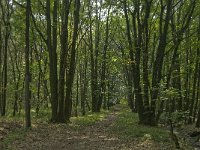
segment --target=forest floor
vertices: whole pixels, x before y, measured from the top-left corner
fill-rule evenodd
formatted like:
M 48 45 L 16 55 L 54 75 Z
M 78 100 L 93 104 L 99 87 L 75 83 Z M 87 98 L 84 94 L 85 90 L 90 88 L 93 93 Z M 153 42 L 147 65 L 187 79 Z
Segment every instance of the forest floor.
M 137 120 L 137 116 L 132 114 L 129 110 L 122 105 L 115 106 L 111 111 L 95 114 L 89 114 L 85 117 L 73 117 L 70 124 L 51 124 L 44 122 L 37 122 L 33 123 L 32 130 L 25 131 L 23 127 L 18 124 L 20 123 L 0 122 L 0 149 L 2 150 L 6 149 L 15 150 L 166 150 L 174 150 L 174 143 L 170 140 L 169 131 L 165 129 L 157 127 L 149 127 L 138 125 Z

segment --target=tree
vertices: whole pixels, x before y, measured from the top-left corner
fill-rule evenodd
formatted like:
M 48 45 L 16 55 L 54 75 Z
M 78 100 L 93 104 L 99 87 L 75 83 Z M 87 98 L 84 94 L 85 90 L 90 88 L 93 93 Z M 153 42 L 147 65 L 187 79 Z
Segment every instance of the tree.
M 102 108 L 106 109 L 110 106 L 116 104 L 121 99 L 126 99 L 131 110 L 138 113 L 140 123 L 150 125 L 157 125 L 159 118 L 163 115 L 170 117 L 177 113 L 188 114 L 187 123 L 194 123 L 197 118 L 197 127 L 199 123 L 199 43 L 198 35 L 199 21 L 199 1 L 195 0 L 190 1 L 170 0 L 137 0 L 133 1 L 127 0 L 120 0 L 116 1 L 108 0 L 93 0 L 89 1 L 71 0 L 48 0 L 26 1 L 19 0 L 13 1 L 10 0 L 0 1 L 0 106 L 0 110 L 1 116 L 13 114 L 13 116 L 21 114 L 24 90 L 27 107 L 26 111 L 28 117 L 30 113 L 29 102 L 34 111 L 31 114 L 38 116 L 45 110 L 51 109 L 51 122 L 56 123 L 62 123 L 69 122 L 71 116 L 80 114 L 85 115 L 90 109 L 94 113 L 100 112 Z M 26 55 L 24 55 L 24 32 L 21 31 L 26 31 Z M 26 25 L 21 21 L 26 19 Z
M 31 2 L 32 1 L 28 0 L 26 2 L 26 23 L 25 40 L 25 84 L 24 82 L 25 86 L 25 108 L 26 124 L 26 128 L 30 128 L 31 127 L 31 123 L 30 108 L 31 110 L 30 102 L 31 96 L 30 85 L 31 79 L 30 68 L 30 64 L 29 60 L 30 56 L 30 16 L 31 6 Z
M 3 62 L 2 73 L 2 86 L 1 93 L 2 91 L 1 98 L 1 115 L 4 116 L 5 116 L 6 112 L 7 96 L 7 86 L 8 80 L 7 76 L 8 72 L 8 63 L 7 65 L 8 59 L 8 47 L 10 35 L 11 32 L 10 19 L 12 11 L 12 6 L 9 5 L 9 1 L 8 0 L 4 2 L 0 2 L 1 13 L 2 15 L 3 30 L 2 30 L 4 34 L 3 34 L 2 38 L 3 42 L 2 43 L 3 57 L 2 64 Z
M 160 114 L 163 107 L 164 100 L 161 102 L 161 106 L 157 108 L 158 100 L 160 96 L 160 87 L 163 81 L 163 69 L 166 56 L 165 54 L 167 47 L 169 35 L 169 30 L 170 24 L 172 28 L 172 38 L 174 38 L 174 35 L 178 36 L 178 44 L 176 39 L 172 40 L 175 42 L 174 58 L 177 56 L 176 54 L 179 45 L 182 40 L 182 35 L 186 30 L 190 23 L 193 12 L 195 7 L 196 1 L 191 2 L 182 21 L 182 25 L 180 30 L 176 31 L 173 18 L 175 13 L 174 11 L 180 10 L 182 5 L 180 7 L 176 6 L 180 3 L 169 0 L 165 2 L 161 0 L 159 3 L 160 9 L 156 9 L 155 11 L 159 11 L 159 16 L 154 15 L 156 14 L 151 14 L 151 11 L 154 6 L 151 0 L 142 2 L 136 1 L 133 3 L 134 9 L 132 10 L 126 6 L 130 3 L 124 0 L 123 2 L 127 31 L 127 38 L 129 45 L 129 54 L 132 65 L 134 80 L 134 90 L 137 110 L 139 115 L 139 119 L 141 123 L 146 124 L 156 125 L 159 119 Z M 153 51 L 152 56 L 152 72 L 149 72 L 149 60 L 148 56 L 150 53 L 149 48 L 150 50 L 152 40 L 151 39 L 153 34 L 152 29 L 152 24 L 154 19 L 156 19 L 155 28 L 158 29 L 158 44 Z M 171 71 L 169 71 L 167 83 L 167 88 L 169 88 L 169 84 L 171 73 Z M 131 25 L 129 17 L 129 11 L 132 17 L 132 30 L 130 29 Z M 175 59 L 172 59 L 172 65 L 174 65 Z M 175 81 L 180 83 L 180 78 Z M 179 99 L 179 103 L 181 106 L 181 99 Z M 176 88 L 180 88 L 179 91 L 181 90 L 180 85 Z M 141 6 L 144 9 L 140 9 Z M 133 34 L 133 40 L 131 39 Z M 157 112 L 158 108 L 160 110 Z M 171 19 L 171 24 L 170 23 Z
M 75 65 L 76 54 L 76 50 L 78 34 L 79 21 L 80 13 L 79 15 L 80 9 L 80 0 L 76 0 L 74 6 L 75 7 L 74 12 L 74 24 L 72 40 L 71 55 L 70 55 L 71 57 L 69 67 L 69 72 L 67 74 L 66 87 L 67 85 L 66 92 L 66 102 L 65 109 L 66 119 L 68 122 L 71 116 L 72 106 L 72 98 L 71 100 L 72 94 L 71 96 L 72 92 L 73 82 L 74 80 L 76 64 Z

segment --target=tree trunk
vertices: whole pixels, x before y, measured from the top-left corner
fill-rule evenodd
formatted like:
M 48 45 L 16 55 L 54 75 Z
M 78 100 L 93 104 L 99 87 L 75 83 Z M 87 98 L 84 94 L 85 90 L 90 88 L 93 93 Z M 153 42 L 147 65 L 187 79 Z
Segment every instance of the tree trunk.
M 50 70 L 49 74 L 50 78 L 50 84 L 51 102 L 52 113 L 51 120 L 52 122 L 56 122 L 57 121 L 58 103 L 58 86 L 57 69 L 57 55 L 56 51 L 57 45 L 54 44 L 57 44 L 57 21 L 56 15 L 54 15 L 54 19 L 53 28 L 54 26 L 53 35 L 53 48 L 52 45 L 51 23 L 51 15 L 50 4 L 50 0 L 47 0 L 46 3 L 46 10 L 47 28 L 47 47 L 49 54 L 49 64 Z M 54 7 L 54 14 L 57 13 L 57 1 L 55 0 Z
M 103 58 L 102 67 L 101 71 L 102 69 L 101 76 L 101 82 L 100 93 L 101 91 L 97 106 L 97 110 L 99 113 L 102 105 L 103 100 L 105 105 L 106 103 L 106 75 L 107 65 L 106 61 L 107 57 L 108 41 L 109 37 L 109 21 L 110 13 L 111 5 L 110 5 L 107 13 L 106 26 L 105 32 L 106 32 L 104 45 L 103 50 Z M 105 107 L 104 109 L 106 109 Z
M 157 50 L 156 57 L 155 61 L 153 65 L 152 83 L 151 106 L 151 111 L 153 112 L 152 116 L 152 120 L 154 120 L 156 125 L 158 120 L 156 120 L 155 115 L 156 108 L 156 104 L 158 97 L 159 90 L 159 86 L 162 76 L 162 72 L 164 57 L 165 50 L 167 43 L 166 44 L 167 38 L 167 36 L 169 24 L 171 12 L 172 2 L 172 0 L 168 0 L 166 5 L 167 7 L 165 19 L 165 23 L 163 27 L 162 24 L 163 21 L 162 18 L 163 18 L 164 8 L 162 4 L 161 6 L 160 23 L 160 35 L 159 44 Z M 159 119 L 158 117 L 157 119 Z
M 69 70 L 67 78 L 66 87 L 67 85 L 66 91 L 66 95 L 65 112 L 66 112 L 65 115 L 66 115 L 65 119 L 68 123 L 71 116 L 72 106 L 72 89 L 74 77 L 76 65 L 76 60 L 75 62 L 76 56 L 76 44 L 78 36 L 78 32 L 79 18 L 80 4 L 80 0 L 76 0 L 75 2 L 74 19 L 74 25 L 72 41 L 71 56 L 69 67 Z
M 26 38 L 25 46 L 26 44 L 25 51 L 25 112 L 26 124 L 26 128 L 30 128 L 31 126 L 31 122 L 30 109 L 31 109 L 30 102 L 31 98 L 30 83 L 31 81 L 30 66 L 29 58 L 30 54 L 30 38 L 29 40 L 30 32 L 30 14 L 31 6 L 31 2 L 32 1 L 28 0 L 26 2 L 26 25 L 25 40 Z
M 64 95 L 65 91 L 64 86 L 65 88 L 65 80 L 66 62 L 68 50 L 68 18 L 70 6 L 70 4 L 69 0 L 65 1 L 66 0 L 63 0 L 62 15 L 61 36 L 61 44 L 60 61 L 60 66 L 59 83 L 59 96 L 58 94 L 59 105 L 58 118 L 59 122 L 65 122 L 65 114 L 64 110 L 65 104 L 65 97 Z

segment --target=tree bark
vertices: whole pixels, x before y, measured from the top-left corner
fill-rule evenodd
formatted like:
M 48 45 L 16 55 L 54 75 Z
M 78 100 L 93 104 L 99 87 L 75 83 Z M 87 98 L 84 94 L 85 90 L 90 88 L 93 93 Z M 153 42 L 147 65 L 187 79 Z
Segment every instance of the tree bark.
M 78 36 L 78 32 L 79 18 L 80 4 L 80 0 L 76 0 L 75 2 L 74 19 L 74 25 L 72 41 L 71 56 L 69 67 L 69 70 L 66 83 L 67 88 L 66 89 L 66 95 L 65 112 L 66 112 L 65 115 L 66 115 L 65 119 L 68 123 L 70 120 L 72 108 L 72 89 L 74 77 L 76 65 L 76 48 L 77 50 L 76 44 Z
M 57 45 L 55 45 L 57 42 L 57 34 L 56 30 L 57 26 L 57 19 L 55 14 L 54 17 L 54 25 L 53 47 L 52 45 L 51 22 L 51 15 L 50 4 L 50 0 L 47 0 L 46 3 L 46 10 L 47 28 L 47 47 L 49 54 L 49 66 L 50 70 L 49 74 L 50 78 L 50 84 L 51 102 L 52 113 L 51 120 L 53 122 L 57 122 L 58 104 L 58 86 L 57 69 L 57 56 L 56 49 Z M 56 8 L 58 7 L 54 6 L 54 13 L 58 13 Z M 57 5 L 57 3 L 55 0 L 55 5 Z
M 58 94 L 59 105 L 58 118 L 59 122 L 65 122 L 65 114 L 64 110 L 65 104 L 65 95 L 64 97 L 65 89 L 64 91 L 65 84 L 65 80 L 66 62 L 68 50 L 68 18 L 70 6 L 70 4 L 69 0 L 63 0 L 62 15 L 61 35 L 61 44 L 60 61 L 60 65 L 59 82 L 59 96 Z
M 24 87 L 25 91 L 25 112 L 26 124 L 26 128 L 30 128 L 31 126 L 31 119 L 30 110 L 31 108 L 30 103 L 31 97 L 30 84 L 31 80 L 30 67 L 30 61 L 29 63 L 30 55 L 30 37 L 29 39 L 30 33 L 30 16 L 31 6 L 31 2 L 32 1 L 28 0 L 26 2 L 26 25 L 25 40 L 26 38 L 25 44 L 26 48 L 25 46 L 25 89 Z

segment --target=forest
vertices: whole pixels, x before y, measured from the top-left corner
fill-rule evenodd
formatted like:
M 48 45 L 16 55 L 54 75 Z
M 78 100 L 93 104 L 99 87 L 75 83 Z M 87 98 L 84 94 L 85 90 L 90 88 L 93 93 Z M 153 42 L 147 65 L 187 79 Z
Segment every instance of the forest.
M 183 149 L 187 150 L 200 149 L 200 0 L 194 0 L 0 0 L 0 149 L 33 150 L 37 149 L 42 150 L 52 149 L 59 150 L 78 150 L 83 149 L 96 150 L 146 150 Z

